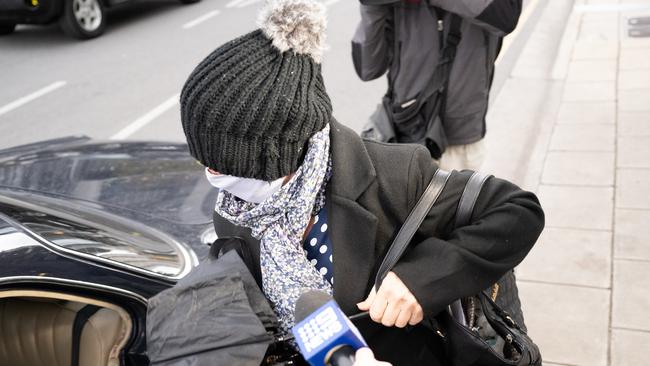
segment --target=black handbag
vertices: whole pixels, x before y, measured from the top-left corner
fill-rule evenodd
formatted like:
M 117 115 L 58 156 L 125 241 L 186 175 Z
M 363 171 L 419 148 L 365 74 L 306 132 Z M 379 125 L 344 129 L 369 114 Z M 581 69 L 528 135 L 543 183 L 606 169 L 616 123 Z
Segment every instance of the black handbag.
M 440 58 L 433 72 L 424 89 L 413 98 L 407 101 L 399 101 L 394 99 L 392 82 L 389 76 L 389 86 L 388 91 L 364 128 L 361 133 L 362 137 L 384 142 L 415 143 L 425 145 L 433 158 L 439 159 L 447 147 L 447 140 L 442 120 L 451 70 L 461 36 L 460 31 L 462 20 L 458 15 L 451 13 L 449 27 L 446 33 L 440 20 L 438 30 L 441 45 Z M 446 13 L 443 9 L 435 8 L 437 18 L 442 20 Z M 395 40 L 395 59 L 399 54 L 399 46 Z M 433 11 L 433 7 L 428 8 Z M 398 29 L 397 25 L 393 28 Z
M 489 366 L 542 366 L 542 359 L 538 347 L 530 338 L 526 332 L 509 311 L 521 311 L 518 296 L 505 293 L 510 289 L 516 289 L 514 282 L 514 274 L 510 272 L 495 285 L 474 296 L 459 300 L 448 306 L 446 310 L 433 317 L 427 317 L 424 322 L 442 339 L 449 364 L 453 366 L 468 366 L 472 365 Z M 383 279 L 399 260 L 407 248 L 412 238 L 445 186 L 449 176 L 448 172 L 438 170 L 419 200 L 403 224 L 380 266 L 374 285 L 379 288 Z M 459 202 L 456 219 L 456 225 L 468 223 L 476 200 L 483 184 L 490 177 L 479 173 L 474 173 L 468 182 Z M 510 302 L 515 298 L 517 302 L 506 304 L 514 310 L 506 310 L 493 300 L 493 296 L 499 299 L 499 294 Z

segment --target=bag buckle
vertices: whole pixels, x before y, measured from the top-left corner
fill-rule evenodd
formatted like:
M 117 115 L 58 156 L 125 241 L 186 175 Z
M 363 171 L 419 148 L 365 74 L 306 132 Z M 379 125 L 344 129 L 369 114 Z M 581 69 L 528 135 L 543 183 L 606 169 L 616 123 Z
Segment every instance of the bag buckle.
M 461 39 L 461 36 L 462 35 L 451 32 L 447 34 L 446 41 L 447 45 L 452 45 L 456 46 L 460 43 Z

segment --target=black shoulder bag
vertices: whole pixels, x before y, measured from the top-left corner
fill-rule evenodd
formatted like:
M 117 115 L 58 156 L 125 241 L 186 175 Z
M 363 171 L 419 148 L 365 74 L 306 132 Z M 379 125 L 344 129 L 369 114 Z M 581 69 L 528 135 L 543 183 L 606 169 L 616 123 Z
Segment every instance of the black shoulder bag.
M 362 137 L 385 142 L 416 143 L 424 145 L 435 159 L 439 159 L 447 147 L 447 141 L 442 119 L 451 70 L 456 54 L 457 47 L 461 40 L 461 26 L 462 20 L 457 14 L 449 13 L 449 26 L 446 33 L 443 21 L 447 12 L 438 8 L 428 7 L 435 15 L 438 20 L 438 33 L 440 41 L 440 57 L 437 64 L 431 66 L 435 68 L 424 88 L 416 97 L 406 101 L 395 101 L 392 82 L 389 75 L 389 88 L 377 110 L 370 118 L 370 120 L 361 133 Z M 399 62 L 399 37 L 395 36 L 393 56 L 393 62 Z M 400 29 L 398 24 L 393 24 L 394 30 Z M 401 68 L 409 65 L 400 65 Z
M 525 331 L 510 314 L 495 302 L 493 297 L 500 293 L 508 299 L 514 297 L 519 305 L 518 295 L 504 295 L 502 294 L 515 285 L 513 272 L 509 272 L 494 286 L 474 296 L 454 302 L 445 311 L 424 321 L 443 339 L 447 359 L 452 366 L 468 366 L 472 365 L 491 366 L 542 366 L 542 359 L 538 348 Z M 412 238 L 445 186 L 449 176 L 448 172 L 438 170 L 420 199 L 405 221 L 392 244 L 379 269 L 375 282 L 376 289 L 380 286 L 387 273 L 394 267 L 408 247 Z M 483 184 L 490 177 L 479 173 L 474 173 L 468 182 L 459 203 L 456 219 L 456 226 L 469 224 L 474 205 Z M 520 307 L 514 306 L 515 312 L 518 307 L 520 315 Z

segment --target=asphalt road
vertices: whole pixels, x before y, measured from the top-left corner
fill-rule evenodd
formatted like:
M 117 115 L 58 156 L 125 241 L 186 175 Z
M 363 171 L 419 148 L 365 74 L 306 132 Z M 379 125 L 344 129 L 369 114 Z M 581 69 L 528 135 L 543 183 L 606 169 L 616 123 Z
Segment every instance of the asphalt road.
M 143 0 L 113 10 L 109 13 L 106 33 L 101 37 L 87 41 L 74 40 L 64 35 L 56 24 L 48 26 L 19 26 L 14 34 L 0 38 L 0 148 L 69 135 L 86 135 L 99 139 L 126 139 L 183 141 L 177 96 L 186 78 L 197 63 L 220 44 L 255 28 L 256 14 L 263 0 L 204 0 L 198 4 L 182 5 L 178 0 Z M 328 8 L 328 50 L 324 56 L 323 67 L 326 86 L 333 101 L 335 115 L 340 121 L 358 131 L 375 108 L 386 87 L 385 79 L 362 83 L 354 72 L 350 52 L 350 41 L 359 17 L 357 0 L 323 0 Z M 507 77 L 538 15 L 534 8 L 539 0 L 527 0 L 519 31 L 504 49 L 496 74 L 493 98 Z

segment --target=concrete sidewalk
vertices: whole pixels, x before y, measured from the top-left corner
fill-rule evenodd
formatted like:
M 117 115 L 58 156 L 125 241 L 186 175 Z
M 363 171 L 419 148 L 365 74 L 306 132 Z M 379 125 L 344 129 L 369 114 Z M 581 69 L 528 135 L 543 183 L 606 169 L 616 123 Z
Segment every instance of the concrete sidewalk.
M 557 109 L 553 109 L 546 140 L 543 131 L 536 147 L 541 158 L 538 170 L 529 173 L 525 188 L 536 189 L 547 215 L 547 227 L 538 244 L 517 271 L 527 324 L 533 339 L 540 345 L 546 365 L 650 365 L 647 351 L 650 347 L 650 0 L 608 1 L 576 1 L 565 30 L 557 61 L 550 74 L 544 76 L 559 84 Z M 633 25 L 638 17 L 647 17 L 648 37 L 633 37 L 644 28 Z

